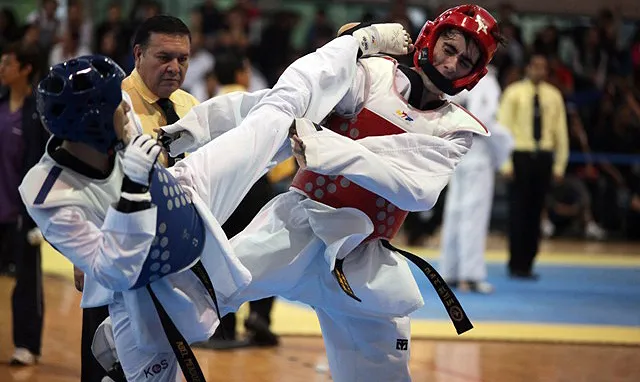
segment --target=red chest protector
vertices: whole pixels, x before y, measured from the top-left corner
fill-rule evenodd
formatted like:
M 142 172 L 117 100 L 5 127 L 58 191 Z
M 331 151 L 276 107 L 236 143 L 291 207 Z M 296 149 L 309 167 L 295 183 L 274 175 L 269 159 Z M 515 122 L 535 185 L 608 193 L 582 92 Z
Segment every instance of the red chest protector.
M 350 181 L 342 176 L 326 176 L 311 171 L 300 169 L 294 178 L 291 186 L 302 192 L 312 200 L 337 208 L 349 207 L 358 209 L 366 214 L 374 224 L 374 232 L 365 240 L 382 239 L 391 240 L 398 232 L 409 212 L 402 210 L 384 198 Z M 370 136 L 382 136 L 406 133 L 402 129 L 364 107 L 355 120 L 340 117 L 335 114 L 329 118 L 326 127 L 339 134 L 356 140 Z

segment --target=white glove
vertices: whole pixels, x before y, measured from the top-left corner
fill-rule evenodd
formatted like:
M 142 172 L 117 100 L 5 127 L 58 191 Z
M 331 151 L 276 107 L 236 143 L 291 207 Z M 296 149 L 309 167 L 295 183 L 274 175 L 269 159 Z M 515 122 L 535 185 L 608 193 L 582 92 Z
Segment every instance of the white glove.
M 33 246 L 37 246 L 41 244 L 43 240 L 43 236 L 40 229 L 36 227 L 32 229 L 27 232 L 27 240 L 29 244 Z
M 409 34 L 400 23 L 386 23 L 384 24 L 375 24 L 353 31 L 352 35 L 359 43 L 363 56 L 367 56 L 379 53 L 384 53 L 392 55 L 405 55 L 413 50 L 412 40 Z M 348 25 L 347 23 L 341 30 Z
M 131 181 L 144 186 L 149 186 L 151 174 L 155 164 L 161 151 L 161 147 L 157 141 L 147 134 L 136 136 L 125 149 L 123 160 L 123 170 L 125 174 Z

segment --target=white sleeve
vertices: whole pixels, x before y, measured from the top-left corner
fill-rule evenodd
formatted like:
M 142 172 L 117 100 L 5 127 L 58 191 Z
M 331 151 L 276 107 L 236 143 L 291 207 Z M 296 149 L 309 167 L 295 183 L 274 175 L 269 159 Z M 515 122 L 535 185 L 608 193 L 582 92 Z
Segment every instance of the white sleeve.
M 187 151 L 193 151 L 227 131 L 238 126 L 256 104 L 268 93 L 269 88 L 251 93 L 245 92 L 234 92 L 214 97 L 192 108 L 185 116 L 175 123 L 161 128 L 166 132 L 172 134 L 181 133 L 181 137 L 171 144 L 171 155 L 177 155 Z
M 486 138 L 488 140 L 492 157 L 492 162 L 495 169 L 499 169 L 510 156 L 513 150 L 515 142 L 510 130 L 501 125 L 497 122 L 494 122 L 491 126 L 490 130 L 492 135 Z
M 361 111 L 364 105 L 366 95 L 368 86 L 368 82 L 366 69 L 361 65 L 359 64 L 353 81 L 346 94 L 335 107 L 335 111 L 338 115 L 347 117 L 352 116 Z
M 87 214 L 82 208 L 73 206 L 64 207 L 34 211 L 38 219 L 39 226 L 45 239 L 55 248 L 86 274 L 92 277 L 105 288 L 116 291 L 128 290 L 133 284 L 147 256 L 155 234 L 157 208 L 153 207 L 145 210 L 131 213 L 122 213 L 110 207 L 101 228 L 87 220 Z M 42 213 L 47 215 L 43 220 Z
M 365 138 L 358 140 L 352 140 L 326 129 L 308 134 L 302 133 L 301 137 L 306 146 L 307 169 L 326 175 L 341 175 L 361 186 L 385 198 L 402 209 L 410 211 L 424 211 L 432 208 L 442 190 L 448 183 L 456 166 L 470 147 L 473 139 L 471 132 L 458 132 L 443 138 L 423 134 L 407 133 L 395 135 Z
M 359 45 L 353 36 L 342 36 L 331 41 L 316 51 L 298 59 L 286 69 L 287 76 L 282 76 L 279 81 L 282 93 L 283 87 L 304 99 L 304 113 L 295 117 L 304 117 L 318 123 L 329 114 L 353 85 Z M 195 107 L 175 124 L 162 127 L 165 132 L 173 134 L 182 133 L 182 137 L 171 144 L 171 155 L 174 156 L 187 151 L 193 151 L 227 131 L 238 126 L 251 110 L 259 104 L 267 94 L 271 94 L 273 102 L 273 89 L 265 89 L 254 93 L 237 92 L 214 98 Z M 279 95 L 280 101 L 288 102 L 291 98 Z M 292 81 L 292 77 L 298 77 Z
M 287 68 L 273 88 L 267 92 L 251 110 L 239 126 L 221 135 L 174 166 L 175 173 L 183 184 L 191 185 L 207 205 L 221 224 L 226 220 L 256 181 L 279 159 L 283 159 L 291 155 L 289 140 L 289 129 L 295 118 L 305 117 L 318 123 L 328 114 L 348 90 L 356 71 L 356 60 L 359 44 L 352 36 L 344 36 L 333 40 L 315 52 L 300 58 Z

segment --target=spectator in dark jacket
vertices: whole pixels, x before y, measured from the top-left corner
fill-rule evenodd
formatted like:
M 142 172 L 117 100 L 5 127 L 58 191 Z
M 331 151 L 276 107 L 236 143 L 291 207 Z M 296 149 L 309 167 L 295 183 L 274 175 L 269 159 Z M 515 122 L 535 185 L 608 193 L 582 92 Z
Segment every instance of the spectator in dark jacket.
M 27 214 L 20 200 L 18 186 L 29 168 L 38 162 L 44 151 L 48 135 L 41 123 L 36 108 L 36 103 L 32 84 L 37 77 L 40 59 L 38 48 L 18 42 L 4 49 L 0 58 L 0 83 L 8 90 L 0 98 L 0 131 L 2 146 L 0 162 L 2 174 L 0 184 L 0 210 L 7 227 L 2 231 L 11 235 L 11 250 L 4 253 L 11 253 L 15 261 L 16 282 L 12 297 L 13 319 L 13 334 L 15 351 L 11 359 L 11 365 L 34 365 L 40 356 L 43 321 L 43 296 L 40 245 L 42 240 L 36 225 Z

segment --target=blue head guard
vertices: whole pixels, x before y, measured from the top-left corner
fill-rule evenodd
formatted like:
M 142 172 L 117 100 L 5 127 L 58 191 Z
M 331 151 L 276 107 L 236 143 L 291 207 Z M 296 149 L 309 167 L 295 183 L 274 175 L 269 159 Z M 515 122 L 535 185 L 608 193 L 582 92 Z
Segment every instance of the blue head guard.
M 39 84 L 37 88 L 37 107 L 43 123 L 54 136 L 68 141 L 84 143 L 103 153 L 107 153 L 114 149 L 118 142 L 113 123 L 114 113 L 122 99 L 121 83 L 125 76 L 124 71 L 111 59 L 103 56 L 91 55 L 69 60 L 51 67 L 48 74 Z

